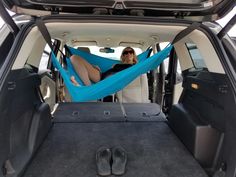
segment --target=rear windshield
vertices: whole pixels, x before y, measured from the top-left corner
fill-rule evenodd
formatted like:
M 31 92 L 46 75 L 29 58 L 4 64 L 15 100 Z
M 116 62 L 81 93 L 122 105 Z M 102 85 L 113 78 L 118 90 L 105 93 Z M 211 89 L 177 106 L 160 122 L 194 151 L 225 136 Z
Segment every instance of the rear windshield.
M 119 47 L 111 48 L 115 50 L 114 51 L 113 53 L 106 53 L 100 52 L 101 47 L 95 46 L 84 46 L 82 47 L 87 47 L 89 48 L 91 53 L 93 54 L 107 58 L 113 59 L 116 60 L 120 60 L 120 57 L 122 52 L 125 47 Z M 132 47 L 135 51 L 136 55 L 140 55 L 138 54 L 142 53 L 142 50 L 139 48 Z

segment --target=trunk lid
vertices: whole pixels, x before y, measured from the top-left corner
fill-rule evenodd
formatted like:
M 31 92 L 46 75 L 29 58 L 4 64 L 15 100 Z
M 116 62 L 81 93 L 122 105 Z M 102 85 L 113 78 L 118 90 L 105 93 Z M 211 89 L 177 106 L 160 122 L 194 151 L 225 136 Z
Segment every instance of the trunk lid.
M 148 16 L 170 18 L 181 18 L 190 20 L 195 21 L 213 21 L 218 19 L 222 17 L 227 13 L 235 6 L 236 2 L 235 0 L 184 0 L 180 1 L 176 0 L 114 0 L 69 0 L 65 1 L 61 0 L 3 0 L 6 7 L 13 12 L 22 14 L 42 16 L 52 14 L 66 13 L 85 14 L 108 15 L 117 15 L 140 16 Z

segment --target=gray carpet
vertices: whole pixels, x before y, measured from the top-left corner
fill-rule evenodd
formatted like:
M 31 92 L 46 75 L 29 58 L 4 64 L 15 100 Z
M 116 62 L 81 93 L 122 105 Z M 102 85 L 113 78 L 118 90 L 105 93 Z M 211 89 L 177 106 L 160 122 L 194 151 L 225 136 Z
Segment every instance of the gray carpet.
M 126 177 L 205 177 L 207 176 L 198 164 L 173 133 L 165 122 L 125 122 L 113 123 L 55 123 L 49 135 L 39 150 L 26 171 L 23 177 L 93 177 L 97 176 L 96 172 L 95 155 L 96 150 L 102 146 L 106 146 L 110 148 L 115 146 L 120 145 L 127 151 L 128 157 L 126 172 L 123 176 Z

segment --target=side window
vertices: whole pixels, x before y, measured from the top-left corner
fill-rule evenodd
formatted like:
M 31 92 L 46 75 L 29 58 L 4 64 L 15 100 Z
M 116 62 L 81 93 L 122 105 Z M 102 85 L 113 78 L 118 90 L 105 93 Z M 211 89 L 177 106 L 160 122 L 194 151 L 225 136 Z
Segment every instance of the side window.
M 1 17 L 0 15 L 0 55 L 1 53 L 0 58 L 0 69 L 1 69 L 6 57 L 7 57 L 8 54 L 13 44 L 14 40 L 15 39 L 13 34 L 10 31 L 10 30 L 6 24 Z M 11 16 L 15 14 L 13 13 L 8 11 L 8 12 Z
M 207 67 L 201 54 L 199 50 L 196 45 L 197 44 L 191 43 L 186 43 L 186 45 L 190 55 L 195 69 L 200 69 L 207 68 Z
M 46 51 L 44 51 L 42 55 L 41 60 L 39 66 L 39 71 L 46 70 L 48 66 L 49 57 L 49 53 Z
M 48 65 L 50 54 L 51 51 L 49 46 L 47 45 L 49 44 L 47 44 L 44 49 L 44 51 L 41 57 L 41 59 L 39 65 L 39 72 L 42 71 L 44 71 L 48 69 Z
M 1 28 L 0 33 L 0 54 L 1 52 L 0 59 L 0 68 L 1 68 L 11 48 L 13 44 L 14 40 L 14 35 L 10 32 L 8 28 L 3 28 L 5 27 Z
M 169 62 L 169 58 L 168 58 L 164 60 L 165 72 L 166 73 L 168 73 Z M 169 46 L 169 42 L 162 42 L 164 43 L 160 43 L 160 49 L 163 50 L 168 44 Z M 179 60 L 178 59 L 177 68 L 177 72 L 180 76 L 182 73 L 180 66 Z

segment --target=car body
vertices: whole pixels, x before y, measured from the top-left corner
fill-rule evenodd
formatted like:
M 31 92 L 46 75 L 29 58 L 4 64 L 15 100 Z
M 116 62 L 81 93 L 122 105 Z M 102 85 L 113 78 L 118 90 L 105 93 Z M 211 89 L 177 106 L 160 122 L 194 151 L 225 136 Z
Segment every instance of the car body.
M 6 24 L 1 28 L 0 47 L 1 52 L 0 71 L 0 161 L 2 168 L 0 177 L 5 176 L 87 176 L 96 175 L 95 163 L 94 158 L 96 149 L 104 144 L 112 146 L 122 144 L 127 150 L 128 158 L 126 176 L 218 176 L 233 177 L 236 173 L 236 118 L 236 53 L 235 39 L 228 36 L 227 32 L 235 22 L 235 16 L 223 29 L 214 21 L 221 18 L 235 6 L 235 1 L 231 0 L 219 1 L 156 1 L 134 1 L 130 0 L 108 1 L 73 1 L 3 0 L 0 5 L 1 15 Z M 121 91 L 113 94 L 111 98 L 94 100 L 84 103 L 74 103 L 59 72 L 52 63 L 51 46 L 59 61 L 63 64 L 63 56 L 70 56 L 64 45 L 78 48 L 85 47 L 90 48 L 91 53 L 96 53 L 94 48 L 100 48 L 107 53 L 130 46 L 142 52 L 152 48 L 151 56 L 165 48 L 169 43 L 174 45 L 168 58 L 157 68 L 139 77 Z M 53 42 L 47 44 L 45 35 L 36 24 L 37 19 L 44 23 Z M 5 8 L 14 12 L 16 16 L 12 18 L 7 13 Z

